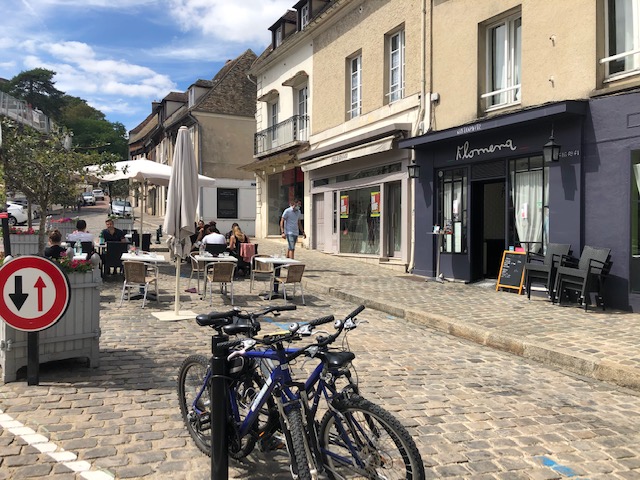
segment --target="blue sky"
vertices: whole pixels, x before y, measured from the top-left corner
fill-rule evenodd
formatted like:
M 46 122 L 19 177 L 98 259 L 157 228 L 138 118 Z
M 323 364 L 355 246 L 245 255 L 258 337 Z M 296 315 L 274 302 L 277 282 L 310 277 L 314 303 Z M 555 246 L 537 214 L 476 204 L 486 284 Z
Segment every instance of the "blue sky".
M 198 79 L 212 79 L 227 59 L 232 59 L 250 47 L 258 56 L 270 42 L 269 27 L 295 4 L 295 0 L 0 0 L 0 10 L 4 16 L 0 30 L 0 77 L 10 79 L 22 71 L 44 67 L 56 72 L 55 85 L 61 91 L 84 99 L 91 105 L 104 113 L 109 121 L 123 123 L 128 131 L 140 123 L 151 111 L 151 102 L 160 100 L 171 91 L 183 92 Z

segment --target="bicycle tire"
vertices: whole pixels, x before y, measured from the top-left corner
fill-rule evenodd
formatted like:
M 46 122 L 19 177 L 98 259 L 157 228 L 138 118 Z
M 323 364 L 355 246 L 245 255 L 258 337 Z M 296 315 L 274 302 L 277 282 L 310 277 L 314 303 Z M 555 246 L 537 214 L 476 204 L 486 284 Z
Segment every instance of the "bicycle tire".
M 319 435 L 323 463 L 329 479 L 388 479 L 425 480 L 424 465 L 415 443 L 404 426 L 388 411 L 357 395 L 335 399 L 332 406 L 338 413 L 328 410 L 322 418 Z M 355 447 L 355 455 L 347 446 L 347 441 Z
M 289 452 L 291 463 L 293 468 L 294 464 L 297 471 L 292 472 L 298 480 L 312 480 L 307 454 L 307 449 L 305 443 L 306 435 L 302 419 L 302 415 L 300 409 L 292 409 L 286 414 L 287 420 L 287 426 L 290 436 L 290 448 Z
M 208 366 L 209 362 L 207 358 L 201 355 L 191 355 L 184 360 L 180 368 L 177 382 L 178 390 L 178 398 L 182 419 L 190 435 L 199 449 L 204 453 L 211 456 L 211 441 L 210 420 L 209 397 L 207 393 L 198 406 L 203 413 L 200 415 L 193 411 L 192 406 L 195 399 L 201 389 L 208 370 Z
M 211 455 L 211 436 L 210 423 L 209 392 L 205 393 L 199 406 L 202 413 L 198 415 L 192 408 L 192 404 L 200 390 L 209 367 L 209 359 L 201 355 L 193 355 L 186 358 L 181 365 L 178 377 L 178 398 L 182 417 L 189 433 L 196 445 L 201 451 L 209 456 Z M 270 412 L 275 410 L 275 405 L 272 399 L 268 399 L 266 410 L 261 411 L 261 416 L 252 432 L 242 438 L 237 437 L 233 419 L 229 418 L 228 433 L 228 450 L 229 456 L 237 460 L 246 457 L 254 449 L 257 439 L 261 436 L 261 432 L 270 426 L 269 419 Z M 249 371 L 231 384 L 230 388 L 235 392 L 237 405 L 240 410 L 240 418 L 244 418 L 254 398 L 264 383 L 264 379 L 256 371 Z

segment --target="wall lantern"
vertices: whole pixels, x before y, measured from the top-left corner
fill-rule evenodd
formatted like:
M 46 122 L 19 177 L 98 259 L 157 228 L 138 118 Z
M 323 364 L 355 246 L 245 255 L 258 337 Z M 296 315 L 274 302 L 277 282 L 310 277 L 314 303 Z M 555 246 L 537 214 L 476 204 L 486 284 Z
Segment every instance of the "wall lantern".
M 419 178 L 420 166 L 414 162 L 416 160 L 412 160 L 411 164 L 408 165 L 408 175 L 410 179 L 415 179 Z
M 552 124 L 551 134 L 549 140 L 543 147 L 543 157 L 545 163 L 558 162 L 560 153 L 561 146 L 554 141 L 553 126 Z

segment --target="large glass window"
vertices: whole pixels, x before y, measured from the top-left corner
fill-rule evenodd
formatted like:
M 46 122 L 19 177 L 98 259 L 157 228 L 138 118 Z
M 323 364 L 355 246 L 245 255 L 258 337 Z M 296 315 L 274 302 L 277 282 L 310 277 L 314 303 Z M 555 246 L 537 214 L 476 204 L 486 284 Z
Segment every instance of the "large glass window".
M 304 175 L 300 168 L 295 168 L 268 176 L 268 216 L 267 235 L 280 235 L 279 223 L 281 216 L 285 208 L 289 207 L 289 202 L 296 197 L 302 199 L 304 192 Z
M 462 169 L 442 170 L 438 172 L 439 180 L 439 186 L 438 219 L 440 228 L 444 230 L 447 234 L 443 236 L 442 247 L 441 251 L 449 253 L 467 253 L 467 247 L 466 235 L 467 225 L 467 168 L 460 168 Z
M 521 247 L 526 251 L 540 252 L 545 250 L 548 243 L 549 227 L 548 206 L 547 202 L 548 194 L 548 167 L 545 167 L 542 155 L 511 160 L 509 164 L 510 186 L 509 213 L 510 222 L 508 237 L 509 245 Z
M 612 76 L 636 70 L 640 67 L 640 9 L 637 0 L 606 0 L 606 51 L 607 57 L 600 62 L 605 63 L 607 76 Z
M 340 219 L 340 252 L 378 255 L 380 251 L 380 185 L 363 188 L 340 191 L 339 215 Z
M 405 58 L 405 36 L 403 30 L 392 35 L 389 39 L 389 102 L 391 103 L 400 99 L 404 96 L 404 80 Z
M 486 101 L 486 110 L 520 102 L 521 54 L 521 31 L 522 27 L 521 18 L 519 14 L 487 27 L 486 49 L 487 53 L 487 93 L 480 96 Z
M 640 292 L 640 152 L 633 152 L 633 162 L 632 166 L 633 172 L 633 179 L 631 183 L 631 203 L 630 207 L 631 213 L 631 254 L 630 277 L 630 290 L 637 293 Z
M 305 141 L 308 139 L 308 130 L 307 132 L 308 124 L 307 114 L 308 108 L 308 86 L 305 85 L 297 91 L 297 102 L 298 124 L 298 140 Z
M 360 55 L 349 60 L 350 70 L 350 103 L 349 118 L 355 118 L 361 114 L 361 106 L 362 100 L 361 96 L 362 86 L 362 58 Z

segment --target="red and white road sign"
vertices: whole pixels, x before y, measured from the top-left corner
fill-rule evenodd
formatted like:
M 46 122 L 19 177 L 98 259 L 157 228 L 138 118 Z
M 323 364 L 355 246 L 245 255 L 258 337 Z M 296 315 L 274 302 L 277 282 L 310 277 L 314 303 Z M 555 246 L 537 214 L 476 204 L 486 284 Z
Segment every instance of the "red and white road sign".
M 33 256 L 20 256 L 9 261 L 0 268 L 0 317 L 13 328 L 24 331 L 33 332 L 43 330 L 52 326 L 63 316 L 68 307 L 70 299 L 70 286 L 68 278 L 55 262 L 43 257 Z

